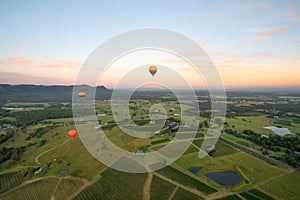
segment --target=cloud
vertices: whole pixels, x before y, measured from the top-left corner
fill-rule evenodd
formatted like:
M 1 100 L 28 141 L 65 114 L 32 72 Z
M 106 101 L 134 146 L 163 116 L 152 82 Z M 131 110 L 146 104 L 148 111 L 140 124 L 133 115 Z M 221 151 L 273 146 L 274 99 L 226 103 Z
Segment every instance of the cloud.
M 35 67 L 39 67 L 56 68 L 77 68 L 82 65 L 80 64 L 82 63 L 75 61 L 59 60 L 41 61 L 35 61 L 24 58 L 18 57 L 13 57 L 5 60 L 0 60 L 0 65 L 18 65 Z
M 299 21 L 300 19 L 299 11 L 300 11 L 298 7 L 296 6 L 298 5 L 290 5 L 286 7 L 283 10 L 282 15 L 284 16 L 284 20 L 289 21 Z
M 256 34 L 255 39 L 261 40 L 262 39 L 266 39 L 274 35 L 276 35 L 286 31 L 292 28 L 294 26 L 290 24 L 289 25 L 285 25 L 271 28 L 265 29 L 266 30 L 259 32 L 261 33 Z
M 28 73 L 16 72 L 0 72 L 0 83 L 3 84 L 38 84 L 47 85 L 66 84 L 73 84 L 73 81 L 70 77 L 69 79 L 65 78 L 64 79 L 59 77 L 58 78 L 54 77 L 44 76 L 33 75 Z
M 292 41 L 295 42 L 300 42 L 300 37 L 295 37 L 291 38 Z

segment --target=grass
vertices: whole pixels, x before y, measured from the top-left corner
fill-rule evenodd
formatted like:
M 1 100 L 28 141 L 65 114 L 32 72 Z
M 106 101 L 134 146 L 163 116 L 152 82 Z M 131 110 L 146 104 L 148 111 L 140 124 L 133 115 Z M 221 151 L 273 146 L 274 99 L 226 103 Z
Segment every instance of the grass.
M 226 133 L 222 133 L 221 137 L 222 137 L 234 142 L 241 140 L 240 139 L 232 135 Z
M 131 174 L 122 172 L 109 168 L 103 173 L 102 172 L 102 177 L 96 182 L 82 191 L 81 193 L 74 198 L 74 200 L 95 199 L 102 200 L 100 199 L 107 200 L 107 199 L 114 200 L 125 200 L 129 199 L 134 200 L 138 200 L 143 199 L 143 192 L 145 181 L 146 183 L 147 174 Z
M 196 139 L 194 141 L 193 139 L 193 143 L 198 147 L 201 148 L 203 141 L 203 139 Z
M 272 119 L 268 118 L 264 115 L 260 115 L 258 116 L 249 116 L 237 117 L 237 119 L 241 120 L 243 119 L 249 122 L 249 123 L 239 125 L 235 125 L 235 129 L 239 130 L 240 131 L 248 129 L 252 130 L 257 133 L 260 134 L 262 133 L 267 134 L 272 134 L 272 131 L 268 130 L 269 129 L 264 129 L 263 127 L 272 125 Z
M 32 176 L 32 172 L 26 178 L 34 178 L 43 176 L 47 175 L 62 176 L 66 176 L 64 175 L 59 175 L 57 170 L 64 169 L 68 169 L 69 173 L 67 175 L 72 175 L 86 178 L 86 179 L 90 180 L 96 175 L 100 173 L 106 167 L 95 159 L 86 149 L 83 145 L 78 137 L 76 137 L 67 143 L 52 150 L 40 156 L 39 160 L 42 164 L 46 165 L 50 164 L 50 168 L 48 170 L 46 174 L 41 174 L 38 176 Z M 17 162 L 14 166 L 38 166 L 35 162 L 35 158 L 40 154 L 48 150 L 61 144 L 70 138 L 67 134 L 70 129 L 74 129 L 74 126 L 64 126 L 60 127 L 54 128 L 47 132 L 39 138 L 34 137 L 29 140 L 25 140 L 29 135 L 29 131 L 25 133 L 21 134 L 14 138 L 14 142 L 7 142 L 1 146 L 12 147 L 27 146 L 31 143 L 36 145 L 34 145 L 26 148 L 21 160 Z M 48 141 L 44 146 L 39 146 L 40 141 L 44 139 Z M 62 158 L 60 163 L 52 161 L 55 158 Z
M 153 176 L 152 182 L 151 183 L 150 198 L 151 200 L 155 200 L 168 199 L 173 190 L 174 190 L 175 187 L 176 186 L 156 176 Z
M 59 118 L 55 119 L 47 119 L 43 121 L 49 122 L 49 121 L 53 123 L 74 123 L 74 119 L 72 118 Z
M 189 154 L 197 152 L 199 152 L 199 148 L 198 150 L 194 145 L 191 144 L 187 150 L 185 151 L 183 155 Z
M 196 175 L 204 182 L 213 185 L 219 188 L 223 188 L 223 186 L 217 184 L 212 181 L 204 176 L 206 172 L 221 171 L 234 171 L 237 173 L 241 174 L 244 180 L 248 180 L 249 182 L 248 184 L 244 183 L 244 182 L 240 185 L 233 187 L 232 190 L 238 190 L 248 188 L 257 183 L 285 172 L 281 169 L 276 167 L 269 164 L 264 161 L 243 152 L 237 152 L 239 153 L 230 154 L 223 156 L 213 158 L 209 157 L 206 157 L 200 160 L 197 153 L 183 156 L 176 161 L 176 163 L 183 168 L 188 171 L 189 168 L 195 166 L 202 167 L 201 171 Z
M 155 145 L 168 142 L 171 140 L 168 138 L 161 138 L 163 139 L 155 140 L 151 141 L 151 145 Z
M 233 153 L 237 153 L 239 151 L 226 144 L 222 142 L 218 141 L 215 147 L 216 147 L 216 151 L 212 156 L 212 157 L 216 157 L 228 155 Z
M 63 200 L 68 198 L 69 197 L 81 187 L 83 186 L 83 182 L 81 180 L 73 179 L 61 179 L 56 190 L 54 194 L 55 200 Z
M 173 198 L 173 200 L 184 200 L 182 199 L 187 200 L 202 200 L 203 198 L 192 193 L 188 191 L 181 188 L 179 188 L 175 194 Z
M 175 169 L 172 167 L 168 166 L 156 172 L 179 183 L 183 185 L 185 185 L 191 188 L 193 188 L 205 194 L 211 194 L 217 191 L 213 188 L 205 184 L 200 181 L 193 178 Z
M 231 125 L 242 125 L 251 124 L 251 122 L 240 119 L 228 118 L 224 121 Z
M 86 149 L 79 139 L 80 138 L 76 138 L 61 146 L 43 155 L 39 158 L 39 162 L 46 164 L 50 164 L 50 169 L 47 173 L 47 175 L 64 176 L 58 174 L 58 170 L 64 169 L 68 169 L 68 173 L 65 175 L 71 175 L 79 177 L 83 177 L 90 180 L 101 171 L 106 167 L 95 159 Z M 53 161 L 54 157 L 55 158 L 61 161 Z
M 212 157 L 216 157 L 223 156 L 234 153 L 236 153 L 239 151 L 235 149 L 228 145 L 223 143 L 223 142 L 218 141 L 215 146 L 216 147 L 216 151 L 213 155 L 212 153 Z M 201 148 L 203 141 L 202 139 L 198 140 L 194 140 L 193 143 L 200 148 Z
M 18 172 L 14 172 L 5 174 L 1 174 L 0 177 L 0 194 L 1 194 L 22 184 L 23 180 L 23 176 L 21 172 L 22 171 L 16 171 Z
M 263 190 L 267 191 L 283 199 L 294 200 L 298 200 L 300 196 L 299 184 L 300 182 L 300 171 L 298 171 L 287 175 L 275 181 L 268 183 L 269 184 L 263 186 Z
M 47 179 L 38 180 L 20 187 L 19 189 L 10 191 L 2 196 L 0 196 L 1 200 L 35 200 L 46 199 L 50 199 L 55 188 L 58 182 L 58 178 L 45 178 Z
M 113 143 L 119 147 L 131 152 L 133 152 L 137 151 L 139 147 L 144 146 L 148 146 L 150 143 L 148 138 L 139 138 L 131 136 L 125 133 L 118 128 L 116 127 L 115 127 L 111 129 L 113 130 L 106 130 L 105 133 L 106 135 L 111 141 Z

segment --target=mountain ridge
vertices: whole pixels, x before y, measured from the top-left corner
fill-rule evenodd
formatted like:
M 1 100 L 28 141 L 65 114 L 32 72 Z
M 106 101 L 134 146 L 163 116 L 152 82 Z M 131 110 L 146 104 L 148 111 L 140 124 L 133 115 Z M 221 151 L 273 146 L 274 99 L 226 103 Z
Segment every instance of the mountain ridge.
M 68 102 L 72 101 L 72 94 L 74 85 L 70 85 L 66 86 L 62 85 L 38 85 L 24 84 L 16 85 L 4 84 L 0 84 L 0 102 L 30 102 L 34 101 L 39 102 Z M 95 98 L 98 100 L 109 99 L 111 96 L 112 91 L 108 89 L 104 86 L 97 86 Z M 82 86 L 93 88 L 93 87 L 85 85 L 79 85 Z

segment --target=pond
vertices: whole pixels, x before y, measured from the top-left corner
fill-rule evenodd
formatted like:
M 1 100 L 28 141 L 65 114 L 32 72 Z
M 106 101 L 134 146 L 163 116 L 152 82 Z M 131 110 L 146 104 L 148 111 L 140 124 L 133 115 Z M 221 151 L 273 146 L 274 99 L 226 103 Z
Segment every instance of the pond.
M 191 173 L 196 174 L 203 168 L 201 167 L 191 167 L 188 169 Z
M 267 126 L 262 128 L 268 129 L 272 131 L 274 132 L 272 133 L 278 134 L 276 135 L 283 136 L 288 134 L 292 134 L 290 130 L 287 128 L 281 128 L 274 126 Z
M 206 177 L 214 181 L 219 184 L 223 185 L 227 187 L 231 187 L 235 185 L 236 185 L 242 181 L 242 177 L 238 174 L 235 172 L 230 171 L 228 172 L 209 172 L 205 174 Z

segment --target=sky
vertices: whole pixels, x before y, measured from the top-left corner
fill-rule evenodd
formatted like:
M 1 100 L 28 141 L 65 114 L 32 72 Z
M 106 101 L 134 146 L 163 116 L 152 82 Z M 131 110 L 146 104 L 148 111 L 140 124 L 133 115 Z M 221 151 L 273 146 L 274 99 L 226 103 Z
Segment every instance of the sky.
M 50 1 L 28 0 L 1 0 L 0 8 L 0 84 L 7 84 L 71 85 L 76 83 L 76 79 L 81 67 L 93 50 L 110 38 L 123 32 L 146 27 L 153 27 L 172 30 L 187 36 L 199 44 L 206 52 L 216 67 L 226 87 L 259 86 L 300 86 L 300 1 L 296 0 L 292 1 L 271 0 L 265 1 L 201 1 L 195 0 L 179 1 L 175 0 L 155 1 L 76 1 L 54 0 Z M 138 63 L 146 65 L 157 58 L 164 60 L 166 65 L 181 65 L 183 61 L 173 60 L 169 62 L 171 57 L 158 55 L 152 52 L 143 51 L 128 57 L 126 62 L 119 62 L 113 67 L 99 84 L 114 88 L 122 76 L 130 71 L 121 71 L 127 66 L 132 66 Z M 198 77 L 193 77 L 194 72 L 188 66 L 179 71 L 193 85 L 200 85 L 204 82 Z M 135 86 L 134 77 L 125 84 L 129 86 Z M 176 84 L 174 79 L 170 84 Z

